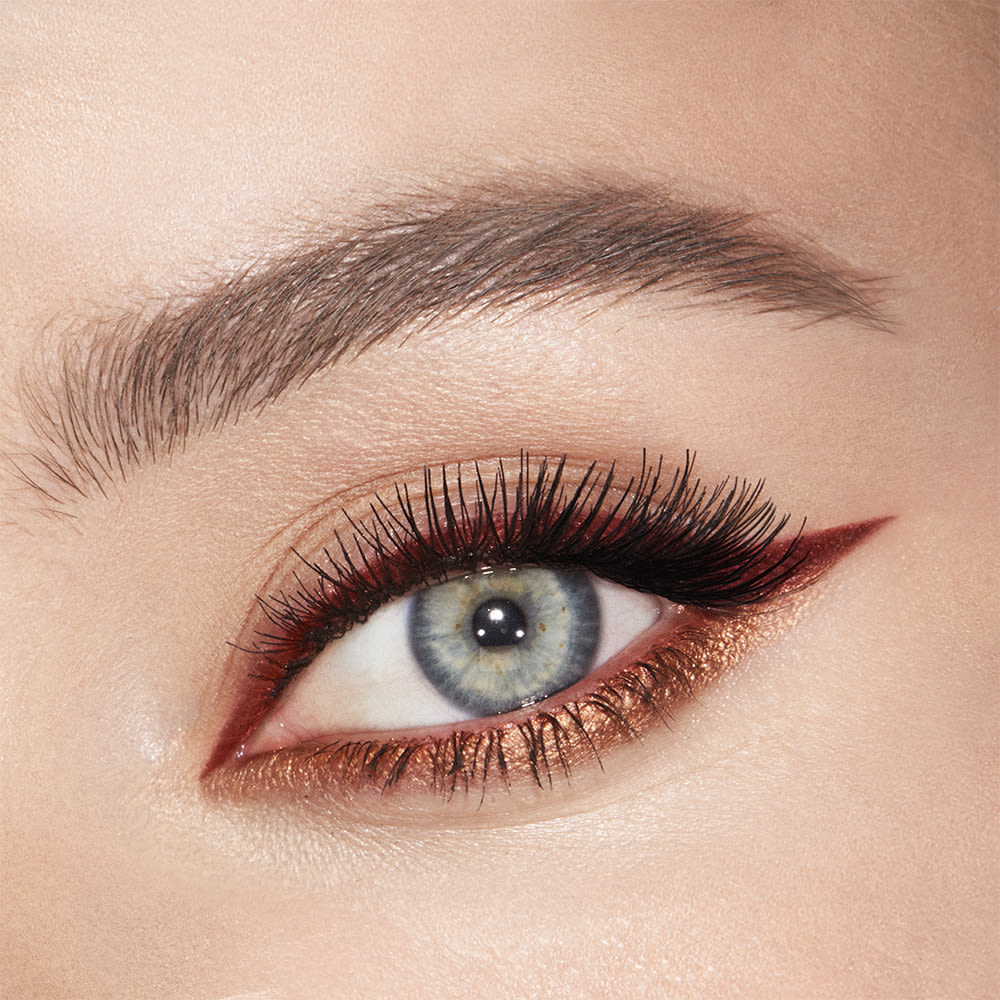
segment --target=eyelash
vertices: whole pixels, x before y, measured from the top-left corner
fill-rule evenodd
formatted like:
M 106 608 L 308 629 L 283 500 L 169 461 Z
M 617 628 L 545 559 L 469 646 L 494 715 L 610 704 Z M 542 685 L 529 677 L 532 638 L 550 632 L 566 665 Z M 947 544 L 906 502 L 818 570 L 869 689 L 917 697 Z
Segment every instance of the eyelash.
M 831 561 L 831 549 L 844 550 L 869 532 L 876 522 L 805 536 L 802 528 L 787 541 L 776 541 L 790 520 L 763 496 L 763 484 L 731 479 L 709 488 L 693 476 L 694 457 L 689 453 L 665 484 L 662 457 L 653 466 L 644 455 L 639 473 L 619 488 L 614 463 L 604 472 L 594 463 L 574 475 L 565 456 L 554 462 L 521 455 L 513 478 L 504 459 L 496 460 L 492 480 L 480 464 L 424 470 L 422 490 L 415 502 L 406 484 L 396 486 L 389 500 L 376 495 L 363 520 L 346 516 L 351 538 L 336 533 L 318 561 L 300 558 L 295 590 L 257 599 L 264 620 L 247 645 L 235 648 L 253 659 L 248 691 L 205 769 L 206 775 L 231 756 L 287 687 L 324 649 L 391 599 L 463 573 L 516 564 L 583 569 L 625 587 L 654 594 L 692 611 L 687 621 L 637 661 L 609 677 L 591 676 L 589 689 L 553 709 L 541 702 L 527 717 L 487 727 L 467 723 L 446 735 L 339 740 L 267 753 L 241 762 L 244 769 L 266 769 L 268 758 L 299 761 L 303 779 L 327 788 L 370 786 L 384 792 L 407 777 L 423 776 L 428 786 L 445 795 L 485 788 L 492 772 L 508 787 L 523 772 L 536 786 L 552 785 L 554 772 L 569 776 L 576 746 L 600 760 L 599 746 L 638 737 L 725 668 L 741 646 L 748 614 L 815 580 Z

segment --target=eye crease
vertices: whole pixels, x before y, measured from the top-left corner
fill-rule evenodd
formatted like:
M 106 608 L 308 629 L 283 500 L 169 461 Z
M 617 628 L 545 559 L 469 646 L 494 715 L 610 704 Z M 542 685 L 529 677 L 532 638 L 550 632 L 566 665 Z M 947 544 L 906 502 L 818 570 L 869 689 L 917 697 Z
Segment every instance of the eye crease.
M 692 455 L 671 473 L 644 459 L 636 476 L 621 478 L 614 466 L 522 457 L 447 466 L 401 480 L 357 511 L 343 509 L 309 534 L 327 538 L 313 557 L 295 550 L 296 564 L 283 577 L 292 583 L 259 598 L 259 613 L 248 638 L 235 646 L 234 659 L 247 674 L 242 693 L 202 776 L 241 797 L 281 782 L 286 789 L 336 797 L 360 788 L 452 795 L 523 782 L 544 788 L 663 722 L 685 701 L 740 658 L 764 613 L 788 602 L 883 522 L 873 521 L 811 533 L 786 531 L 789 521 L 763 493 L 763 484 L 731 479 L 707 486 L 694 476 Z

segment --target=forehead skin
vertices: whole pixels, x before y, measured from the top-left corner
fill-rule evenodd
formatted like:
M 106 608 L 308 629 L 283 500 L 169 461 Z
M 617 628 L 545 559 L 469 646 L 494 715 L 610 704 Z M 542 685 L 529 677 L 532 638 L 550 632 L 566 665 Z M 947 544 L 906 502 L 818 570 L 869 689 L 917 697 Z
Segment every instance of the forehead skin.
M 459 424 L 479 427 L 501 404 L 446 348 L 429 347 L 397 378 L 407 427 L 344 417 L 318 392 L 276 417 L 191 448 L 175 466 L 85 510 L 77 525 L 30 517 L 21 491 L 0 483 L 0 618 L 9 624 L 0 662 L 3 756 L 2 987 L 19 996 L 387 996 L 528 995 L 542 984 L 552 996 L 985 996 L 996 979 L 994 832 L 996 680 L 997 243 L 996 6 L 967 3 L 432 5 L 259 2 L 225 4 L 9 3 L 0 12 L 0 436 L 8 453 L 31 448 L 32 432 L 18 402 L 18 375 L 98 316 L 158 301 L 249 265 L 317 225 L 359 219 L 382 194 L 502 171 L 607 175 L 662 183 L 683 198 L 760 213 L 863 272 L 889 277 L 894 334 L 772 340 L 697 323 L 666 350 L 689 378 L 663 381 L 646 360 L 659 345 L 646 320 L 593 320 L 596 338 L 622 357 L 586 359 L 593 387 L 573 368 L 570 394 L 511 364 L 524 409 L 498 418 L 500 442 L 433 423 L 452 406 Z M 324 854 L 313 831 L 282 831 L 203 813 L 185 780 L 210 743 L 191 722 L 219 719 L 200 703 L 216 693 L 188 661 L 231 637 L 269 565 L 251 565 L 285 517 L 381 474 L 475 454 L 517 452 L 540 421 L 585 459 L 706 444 L 722 471 L 769 476 L 786 506 L 824 526 L 892 514 L 898 520 L 846 566 L 827 608 L 776 652 L 762 689 L 708 706 L 704 731 L 734 751 L 721 769 L 696 747 L 688 773 L 656 772 L 634 799 L 507 830 L 349 832 Z M 299 475 L 259 472 L 270 511 L 232 527 L 232 503 L 249 488 L 239 449 L 256 456 L 264 437 Z M 312 434 L 343 462 L 321 489 L 301 469 Z M 380 401 L 374 361 L 335 382 L 341 399 Z M 183 591 L 187 601 L 154 616 L 154 598 Z
M 350 195 L 372 188 L 372 178 L 426 177 L 493 164 L 612 168 L 663 177 L 684 189 L 707 187 L 821 234 L 831 250 L 859 256 L 877 246 L 879 264 L 896 271 L 941 273 L 941 246 L 971 231 L 987 236 L 990 222 L 966 190 L 990 181 L 989 88 L 990 12 L 958 4 L 951 14 L 910 4 L 840 5 L 837 12 L 802 3 L 721 7 L 673 3 L 669 18 L 658 6 L 567 5 L 546 11 L 501 6 L 483 11 L 395 5 L 389 10 L 356 5 L 176 6 L 157 15 L 97 4 L 47 10 L 44 5 L 13 5 L 5 14 L 4 144 L 5 178 L 4 246 L 18 248 L 6 270 L 4 316 L 48 319 L 55 303 L 79 307 L 120 288 L 158 286 L 228 254 L 256 253 L 261 234 L 294 218 L 350 209 Z M 915 228 L 928 237 L 918 247 L 908 238 Z

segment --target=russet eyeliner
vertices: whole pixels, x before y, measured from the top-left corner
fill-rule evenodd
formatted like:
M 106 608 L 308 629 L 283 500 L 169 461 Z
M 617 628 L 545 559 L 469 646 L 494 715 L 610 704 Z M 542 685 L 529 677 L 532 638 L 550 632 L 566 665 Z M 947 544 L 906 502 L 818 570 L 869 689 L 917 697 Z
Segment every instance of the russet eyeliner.
M 693 456 L 665 477 L 662 458 L 620 483 L 614 467 L 574 466 L 565 458 L 534 460 L 522 454 L 521 458 L 424 469 L 417 488 L 401 481 L 386 498 L 374 496 L 363 513 L 343 511 L 342 524 L 316 557 L 299 556 L 291 587 L 260 598 L 258 621 L 234 652 L 247 674 L 245 689 L 203 772 L 241 771 L 240 786 L 248 790 L 253 774 L 270 787 L 278 773 L 325 792 L 367 785 L 385 790 L 399 786 L 427 788 L 446 795 L 522 780 L 543 786 L 584 758 L 598 759 L 607 747 L 643 734 L 742 655 L 762 611 L 809 584 L 882 522 L 874 521 L 819 532 L 783 534 L 789 522 L 764 495 L 762 484 L 730 479 L 708 487 L 693 475 Z M 595 671 L 576 686 L 516 713 L 415 733 L 320 734 L 316 740 L 245 759 L 240 747 L 283 694 L 327 645 L 363 623 L 381 605 L 421 587 L 486 568 L 525 565 L 583 569 L 626 587 L 654 594 L 683 608 L 682 623 Z

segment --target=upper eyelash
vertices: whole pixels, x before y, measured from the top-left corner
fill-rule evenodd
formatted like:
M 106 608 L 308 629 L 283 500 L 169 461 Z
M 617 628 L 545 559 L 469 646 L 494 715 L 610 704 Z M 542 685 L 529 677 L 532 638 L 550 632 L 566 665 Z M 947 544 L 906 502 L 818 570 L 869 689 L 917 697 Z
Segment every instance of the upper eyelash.
M 390 500 L 376 496 L 364 521 L 346 516 L 353 536 L 349 542 L 334 532 L 334 545 L 323 549 L 324 564 L 300 557 L 315 579 L 309 584 L 296 572 L 296 590 L 257 599 L 272 627 L 257 631 L 247 652 L 261 655 L 275 673 L 272 699 L 328 645 L 394 597 L 453 575 L 489 567 L 530 564 L 581 567 L 616 583 L 707 611 L 725 612 L 758 604 L 773 596 L 801 565 L 798 547 L 802 529 L 781 547 L 773 544 L 789 522 L 763 494 L 763 481 L 727 480 L 709 488 L 693 475 L 694 456 L 689 452 L 665 486 L 662 456 L 653 466 L 644 455 L 639 473 L 618 487 L 613 463 L 605 472 L 592 462 L 571 486 L 567 484 L 567 457 L 533 463 L 525 452 L 519 457 L 516 482 L 512 482 L 502 459 L 496 460 L 491 483 L 480 462 L 473 462 L 471 478 L 458 465 L 450 478 L 446 467 L 424 470 L 422 496 L 415 502 L 407 487 L 397 485 Z

